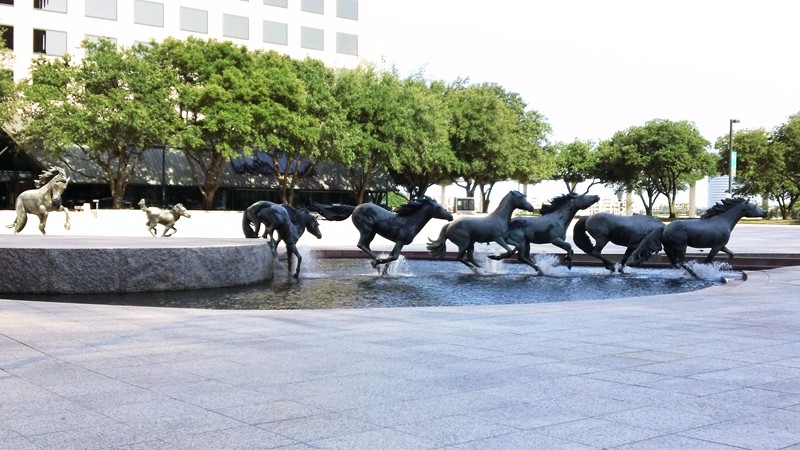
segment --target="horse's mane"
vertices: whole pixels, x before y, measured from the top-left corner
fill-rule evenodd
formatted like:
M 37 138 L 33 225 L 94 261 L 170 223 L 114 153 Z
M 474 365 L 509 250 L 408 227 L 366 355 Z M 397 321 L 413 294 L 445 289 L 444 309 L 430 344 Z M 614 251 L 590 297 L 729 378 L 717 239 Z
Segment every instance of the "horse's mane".
M 560 209 L 564 205 L 571 200 L 578 196 L 574 193 L 569 193 L 552 199 L 549 204 L 546 204 L 542 206 L 540 213 L 544 215 L 548 214 Z
M 67 181 L 66 175 L 63 169 L 52 165 L 49 169 L 45 170 L 40 174 L 38 179 L 34 183 L 35 187 L 39 188 L 46 185 L 49 182 L 55 178 L 57 182 L 58 181 Z
M 701 217 L 701 219 L 706 219 L 720 214 L 731 209 L 731 208 L 746 202 L 749 201 L 745 198 L 741 197 L 736 197 L 732 198 L 725 198 L 723 199 L 708 210 Z
M 299 212 L 297 209 L 286 203 L 283 204 L 279 206 L 281 206 L 286 210 L 289 216 L 289 218 L 292 223 L 298 223 L 299 221 Z
M 415 200 L 411 200 L 402 206 L 398 207 L 396 214 L 399 216 L 406 216 L 411 215 L 422 207 L 430 204 L 434 200 L 431 198 L 426 196 Z

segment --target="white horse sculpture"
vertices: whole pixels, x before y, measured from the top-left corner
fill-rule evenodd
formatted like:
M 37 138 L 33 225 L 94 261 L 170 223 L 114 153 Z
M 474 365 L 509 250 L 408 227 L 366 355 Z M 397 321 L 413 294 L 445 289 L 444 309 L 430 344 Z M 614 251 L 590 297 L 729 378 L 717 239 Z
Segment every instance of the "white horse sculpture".
M 186 209 L 180 202 L 167 211 L 156 207 L 147 207 L 143 198 L 138 204 L 141 210 L 145 212 L 148 220 L 146 225 L 151 235 L 155 237 L 157 234 L 156 225 L 160 224 L 165 227 L 161 236 L 166 237 L 174 235 L 177 231 L 174 225 L 181 216 L 191 218 Z M 172 233 L 168 234 L 166 233 L 172 229 Z
M 36 189 L 23 191 L 16 199 L 16 220 L 6 228 L 14 228 L 15 234 L 20 232 L 26 226 L 28 214 L 34 214 L 40 219 L 39 229 L 44 235 L 48 213 L 52 211 L 64 211 L 66 218 L 64 228 L 70 230 L 70 223 L 68 211 L 61 203 L 61 197 L 69 182 L 69 178 L 65 174 L 64 169 L 54 166 L 42 172 L 35 182 Z

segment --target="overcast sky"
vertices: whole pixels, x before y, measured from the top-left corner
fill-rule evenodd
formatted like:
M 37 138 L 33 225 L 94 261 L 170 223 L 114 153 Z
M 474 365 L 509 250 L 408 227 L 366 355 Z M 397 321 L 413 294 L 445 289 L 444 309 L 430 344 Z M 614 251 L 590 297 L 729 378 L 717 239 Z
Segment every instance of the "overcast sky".
M 393 64 L 403 76 L 422 70 L 428 78 L 450 81 L 467 76 L 474 83 L 493 82 L 521 95 L 530 108 L 544 114 L 553 129 L 551 139 L 563 141 L 608 139 L 614 132 L 658 118 L 693 121 L 709 142 L 728 133 L 729 119 L 739 119 L 736 129 L 773 128 L 800 111 L 800 60 L 798 56 L 800 1 L 792 0 L 661 0 L 371 0 L 367 7 L 371 41 L 366 46 L 367 59 Z

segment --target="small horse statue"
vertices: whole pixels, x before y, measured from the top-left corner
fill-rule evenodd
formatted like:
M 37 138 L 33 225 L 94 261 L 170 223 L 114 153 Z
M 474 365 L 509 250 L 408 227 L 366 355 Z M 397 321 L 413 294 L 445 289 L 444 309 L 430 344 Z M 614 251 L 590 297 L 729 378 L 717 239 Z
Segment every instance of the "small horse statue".
M 573 241 L 584 253 L 599 259 L 604 263 L 604 267 L 611 272 L 615 272 L 615 264 L 601 253 L 603 249 L 609 242 L 626 248 L 617 271 L 621 273 L 631 255 L 646 235 L 659 228 L 663 228 L 665 224 L 660 220 L 651 216 L 636 214 L 629 216 L 623 216 L 604 212 L 580 218 L 573 228 Z M 596 241 L 592 244 L 590 237 Z
M 567 228 L 578 211 L 589 207 L 601 199 L 596 195 L 582 195 L 570 193 L 555 198 L 541 208 L 541 215 L 533 217 L 517 217 L 511 220 L 506 240 L 514 245 L 514 249 L 504 255 L 495 255 L 489 257 L 497 260 L 511 256 L 514 252 L 518 250 L 518 260 L 532 267 L 537 273 L 541 272 L 539 268 L 530 257 L 530 244 L 540 244 L 551 243 L 567 252 L 564 260 L 570 270 L 573 253 L 571 245 L 565 240 Z
M 165 227 L 161 236 L 164 237 L 169 237 L 175 234 L 177 230 L 174 225 L 181 216 L 191 218 L 185 207 L 180 202 L 167 211 L 156 207 L 147 207 L 144 199 L 141 199 L 138 205 L 142 211 L 146 213 L 147 219 L 146 226 L 153 237 L 157 235 L 156 225 L 160 224 Z M 169 234 L 166 233 L 171 230 L 173 231 Z
M 269 239 L 271 248 L 275 251 L 279 243 L 283 240 L 287 253 L 289 275 L 298 279 L 302 257 L 295 245 L 306 229 L 319 240 L 322 236 L 318 222 L 314 216 L 305 208 L 297 209 L 287 204 L 278 204 L 267 201 L 257 201 L 244 211 L 242 223 L 244 236 L 248 238 L 257 238 L 262 224 L 267 227 L 262 237 Z M 292 254 L 297 260 L 296 271 L 292 275 Z M 278 239 L 274 238 L 273 234 L 276 230 L 278 234 Z
M 514 250 L 508 241 L 507 236 L 511 215 L 516 208 L 534 212 L 534 208 L 523 194 L 517 191 L 510 191 L 500 202 L 496 210 L 485 216 L 473 216 L 461 217 L 450 223 L 443 226 L 437 239 L 429 241 L 426 247 L 433 257 L 442 258 L 446 252 L 446 243 L 448 239 L 458 246 L 457 260 L 473 270 L 481 267 L 474 261 L 474 243 L 479 242 L 486 243 L 495 242 L 505 249 L 511 255 Z
M 42 172 L 35 182 L 36 189 L 23 191 L 16 199 L 16 217 L 14 222 L 6 227 L 14 229 L 15 234 L 20 233 L 27 223 L 27 214 L 35 214 L 39 219 L 39 230 L 44 235 L 48 213 L 52 211 L 64 211 L 66 218 L 64 228 L 69 230 L 71 226 L 67 208 L 61 204 L 61 196 L 67 187 L 69 180 L 63 168 L 53 166 Z
M 422 228 L 433 218 L 450 221 L 454 220 L 452 214 L 430 197 L 425 197 L 412 200 L 401 206 L 395 214 L 373 203 L 364 203 L 358 206 L 340 205 L 322 205 L 314 202 L 311 206 L 327 220 L 341 221 L 350 216 L 360 235 L 357 247 L 367 254 L 372 260 L 372 267 L 381 271 L 378 266 L 384 264 L 382 274 L 386 274 L 390 263 L 398 259 L 403 246 L 410 244 Z M 371 250 L 370 244 L 377 234 L 395 243 L 390 255 L 385 258 L 380 258 Z
M 700 219 L 689 219 L 673 221 L 664 227 L 655 229 L 644 238 L 631 256 L 629 263 L 630 267 L 642 264 L 654 253 L 658 252 L 662 247 L 671 264 L 675 267 L 681 267 L 694 277 L 699 278 L 697 274 L 684 263 L 687 247 L 700 248 L 710 248 L 704 263 L 709 264 L 720 250 L 727 254 L 730 258 L 734 258 L 734 253 L 726 247 L 733 229 L 742 217 L 767 217 L 768 212 L 762 208 L 741 197 L 737 197 L 723 200 L 712 207 Z

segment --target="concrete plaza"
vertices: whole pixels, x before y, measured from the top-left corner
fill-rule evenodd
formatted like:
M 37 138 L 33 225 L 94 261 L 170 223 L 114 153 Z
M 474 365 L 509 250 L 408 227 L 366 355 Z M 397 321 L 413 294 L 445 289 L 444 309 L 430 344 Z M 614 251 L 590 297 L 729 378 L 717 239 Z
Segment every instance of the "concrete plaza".
M 281 311 L 193 310 L 0 300 L 0 449 L 220 449 L 224 448 L 349 449 L 588 449 L 611 448 L 638 449 L 800 449 L 800 297 L 800 266 L 748 273 L 750 279 L 686 294 L 590 301 L 501 306 Z M 58 231 L 63 221 L 54 213 L 45 239 L 57 239 L 58 234 L 134 236 L 145 234 L 143 215 L 116 219 L 116 212 L 100 211 L 98 218 L 76 212 L 71 231 Z M 800 253 L 797 236 L 800 228 L 747 225 L 736 227 L 730 247 L 737 252 Z M 193 212 L 193 219 L 180 219 L 176 238 L 241 237 L 240 214 Z M 354 248 L 356 238 L 350 222 L 322 223 L 323 240 L 304 235 L 299 244 L 322 248 Z M 443 222 L 433 220 L 409 249 L 415 249 L 437 233 Z M 0 219 L 10 223 L 10 211 L 0 211 Z M 24 233 L 37 233 L 34 218 Z

